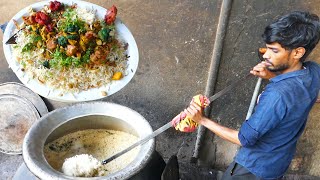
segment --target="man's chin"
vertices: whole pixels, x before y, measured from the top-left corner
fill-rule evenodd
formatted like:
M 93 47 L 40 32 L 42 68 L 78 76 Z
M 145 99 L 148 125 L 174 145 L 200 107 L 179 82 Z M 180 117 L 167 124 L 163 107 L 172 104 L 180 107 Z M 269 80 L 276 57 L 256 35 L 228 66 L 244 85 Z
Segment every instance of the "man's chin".
M 272 72 L 276 72 L 278 70 L 276 69 L 272 66 L 270 65 L 271 66 L 267 66 L 266 69 Z
M 268 66 L 266 67 L 268 71 L 269 70 L 271 72 L 278 74 L 282 73 L 283 71 L 287 69 L 287 67 L 280 67 Z

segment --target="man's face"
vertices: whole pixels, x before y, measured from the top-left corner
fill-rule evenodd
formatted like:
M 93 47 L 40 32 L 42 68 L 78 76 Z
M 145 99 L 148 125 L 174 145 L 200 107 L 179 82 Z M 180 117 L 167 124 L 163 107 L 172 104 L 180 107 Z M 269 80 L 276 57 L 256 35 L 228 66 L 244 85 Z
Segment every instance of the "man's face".
M 291 54 L 291 52 L 293 51 L 284 49 L 280 44 L 275 42 L 276 43 L 266 44 L 267 50 L 264 54 L 263 57 L 267 63 L 267 69 L 272 72 L 281 73 L 282 73 L 289 68 L 290 68 L 291 64 L 292 61 L 290 60 L 292 59 Z

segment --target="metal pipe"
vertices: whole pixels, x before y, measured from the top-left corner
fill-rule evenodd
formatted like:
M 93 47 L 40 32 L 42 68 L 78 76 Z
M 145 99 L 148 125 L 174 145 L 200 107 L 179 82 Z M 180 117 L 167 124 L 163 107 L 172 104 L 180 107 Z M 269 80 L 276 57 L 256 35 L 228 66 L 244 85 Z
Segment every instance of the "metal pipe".
M 259 77 L 256 84 L 255 88 L 250 104 L 246 117 L 246 120 L 249 119 L 252 114 L 253 110 L 255 106 L 258 95 L 260 88 L 262 80 L 263 79 Z
M 217 30 L 215 38 L 214 47 L 212 55 L 211 60 L 208 77 L 205 93 L 206 96 L 209 97 L 213 95 L 217 78 L 219 65 L 220 63 L 222 52 L 224 39 L 226 34 L 229 16 L 231 10 L 232 0 L 223 0 L 222 3 Z M 196 163 L 199 156 L 199 150 L 203 140 L 206 129 L 202 126 L 201 125 L 198 129 L 197 134 L 197 138 L 195 143 L 195 147 L 193 155 L 191 158 L 191 162 Z M 210 112 L 210 108 L 208 108 L 204 111 L 205 116 L 209 116 Z

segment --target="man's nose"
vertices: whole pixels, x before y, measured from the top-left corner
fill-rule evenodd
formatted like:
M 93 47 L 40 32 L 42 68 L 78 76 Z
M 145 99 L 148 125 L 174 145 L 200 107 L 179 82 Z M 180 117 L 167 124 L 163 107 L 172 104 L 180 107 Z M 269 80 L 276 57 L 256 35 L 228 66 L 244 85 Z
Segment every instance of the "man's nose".
M 263 54 L 262 58 L 263 56 L 263 59 L 268 59 L 269 58 L 268 51 L 268 50 Z

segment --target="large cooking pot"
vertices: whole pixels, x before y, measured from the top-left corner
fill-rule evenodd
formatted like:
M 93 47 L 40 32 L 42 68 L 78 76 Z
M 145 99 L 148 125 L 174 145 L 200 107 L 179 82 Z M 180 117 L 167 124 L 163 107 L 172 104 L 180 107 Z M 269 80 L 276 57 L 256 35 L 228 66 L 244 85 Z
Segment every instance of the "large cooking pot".
M 99 129 L 103 128 L 124 131 L 142 138 L 152 133 L 152 129 L 150 125 L 140 114 L 129 108 L 116 104 L 104 102 L 89 102 L 72 105 L 64 108 L 57 109 L 49 113 L 44 116 L 32 126 L 26 135 L 23 144 L 23 158 L 27 166 L 32 173 L 41 179 L 77 179 L 74 177 L 67 176 L 51 167 L 45 159 L 43 151 L 45 145 L 54 140 L 65 135 L 79 130 L 92 129 Z M 119 171 L 103 177 L 81 178 L 82 179 L 127 179 L 139 172 L 149 161 L 154 150 L 154 139 L 153 139 L 141 146 L 139 153 L 131 163 L 123 169 Z

